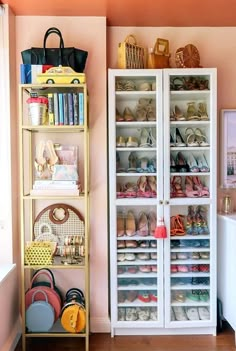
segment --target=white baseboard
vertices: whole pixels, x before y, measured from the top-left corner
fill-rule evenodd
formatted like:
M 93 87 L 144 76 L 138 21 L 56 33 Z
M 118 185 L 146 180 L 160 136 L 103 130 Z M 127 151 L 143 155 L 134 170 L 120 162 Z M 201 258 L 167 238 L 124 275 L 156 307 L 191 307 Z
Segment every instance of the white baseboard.
M 90 320 L 90 328 L 91 332 L 96 333 L 110 333 L 111 331 L 111 326 L 109 317 L 105 318 L 101 318 L 91 317 Z
M 15 325 L 12 329 L 11 333 L 8 338 L 7 340 L 1 349 L 1 351 L 14 351 L 21 337 L 22 330 L 21 329 L 21 320 L 20 316 L 15 324 Z

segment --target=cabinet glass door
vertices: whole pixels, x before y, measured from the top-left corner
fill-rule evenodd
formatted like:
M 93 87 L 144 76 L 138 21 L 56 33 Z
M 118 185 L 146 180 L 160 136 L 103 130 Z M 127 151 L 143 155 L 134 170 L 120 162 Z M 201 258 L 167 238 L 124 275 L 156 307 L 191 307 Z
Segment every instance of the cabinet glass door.
M 161 239 L 156 239 L 154 235 L 158 216 L 163 215 L 159 202 L 163 200 L 162 139 L 162 73 L 151 70 L 109 70 L 109 150 L 110 212 L 110 246 L 111 268 L 111 318 L 113 327 L 126 327 L 131 328 L 159 326 L 163 324 L 163 243 Z
M 166 327 L 198 327 L 214 325 L 216 296 L 215 249 L 216 225 L 215 221 L 216 215 L 216 125 L 216 100 L 215 69 L 186 69 L 184 70 L 165 70 L 164 77 L 165 90 L 164 105 L 164 119 L 170 122 L 165 124 L 165 140 L 168 145 L 165 149 L 165 159 L 168 165 L 165 176 L 165 193 L 164 198 L 168 200 L 168 205 L 165 209 L 165 215 L 168 225 L 168 239 L 165 243 L 165 278 L 165 295 Z

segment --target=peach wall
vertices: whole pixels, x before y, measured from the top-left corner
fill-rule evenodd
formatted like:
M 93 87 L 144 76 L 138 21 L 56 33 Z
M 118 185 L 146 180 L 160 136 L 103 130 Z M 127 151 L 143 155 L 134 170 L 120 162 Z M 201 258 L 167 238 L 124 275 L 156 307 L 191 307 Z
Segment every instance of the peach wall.
M 90 200 L 91 209 L 90 213 L 91 219 L 91 248 L 90 252 L 91 272 L 91 327 L 92 331 L 109 331 L 108 306 L 108 265 L 107 242 L 107 170 L 106 115 L 106 17 L 60 17 L 16 16 L 16 54 L 17 82 L 19 82 L 19 64 L 22 63 L 20 52 L 32 46 L 42 47 L 43 36 L 46 30 L 50 27 L 54 26 L 59 28 L 63 35 L 65 46 L 73 46 L 81 48 L 89 52 L 88 58 L 85 71 L 87 78 L 89 98 L 90 144 L 91 195 Z M 50 47 L 58 47 L 58 38 L 55 36 L 51 36 L 46 44 Z

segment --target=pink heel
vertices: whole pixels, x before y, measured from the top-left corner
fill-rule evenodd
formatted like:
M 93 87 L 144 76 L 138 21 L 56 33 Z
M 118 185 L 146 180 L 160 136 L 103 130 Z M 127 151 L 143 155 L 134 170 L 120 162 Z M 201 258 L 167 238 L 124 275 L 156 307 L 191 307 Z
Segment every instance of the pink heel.
M 209 197 L 210 193 L 209 195 L 209 188 L 203 185 L 201 182 L 200 178 L 196 176 L 194 176 L 193 179 L 194 186 L 197 190 L 199 194 L 200 197 Z
M 185 181 L 186 190 L 185 190 L 187 197 L 191 197 L 191 198 L 195 197 L 199 197 L 200 196 L 198 191 L 196 190 L 194 190 L 194 183 L 192 177 L 188 176 L 186 176 Z

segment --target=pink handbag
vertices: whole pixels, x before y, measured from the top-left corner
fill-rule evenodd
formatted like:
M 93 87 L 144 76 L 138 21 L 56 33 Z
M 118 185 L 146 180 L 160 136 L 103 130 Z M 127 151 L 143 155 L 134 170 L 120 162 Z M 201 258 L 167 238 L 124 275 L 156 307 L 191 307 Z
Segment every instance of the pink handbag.
M 62 304 L 62 298 L 58 289 L 55 284 L 54 276 L 53 276 L 52 272 L 48 269 L 41 269 L 37 271 L 36 272 L 32 278 L 30 288 L 26 291 L 25 298 L 25 308 L 28 309 L 28 308 L 32 302 L 32 298 L 34 295 L 34 301 L 43 300 L 45 300 L 45 296 L 43 292 L 47 295 L 48 303 L 54 308 L 55 314 L 55 322 L 59 317 L 61 312 Z M 48 278 L 48 281 L 40 281 L 37 279 L 43 275 Z M 38 292 L 35 296 L 34 293 L 37 291 Z M 41 291 L 38 290 L 40 289 Z

